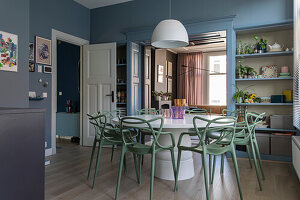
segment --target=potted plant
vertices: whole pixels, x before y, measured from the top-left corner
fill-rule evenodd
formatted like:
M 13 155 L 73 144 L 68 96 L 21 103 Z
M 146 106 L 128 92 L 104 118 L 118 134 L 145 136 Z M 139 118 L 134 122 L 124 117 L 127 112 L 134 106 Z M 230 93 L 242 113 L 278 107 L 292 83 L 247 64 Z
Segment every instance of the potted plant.
M 156 101 L 160 101 L 161 99 L 161 93 L 156 91 L 152 91 L 152 96 L 154 96 L 155 100 Z
M 255 69 L 249 66 L 245 66 L 244 68 L 245 68 L 244 78 L 252 78 L 256 76 L 257 74 L 258 73 L 254 70 Z
M 238 78 L 240 79 L 244 78 L 244 76 L 246 71 L 245 67 L 241 64 L 237 66 L 236 69 L 236 73 Z
M 263 37 L 259 39 L 257 35 L 255 35 L 253 36 L 257 43 L 257 46 L 256 46 L 258 53 L 264 53 L 266 52 L 267 40 L 263 38 Z
M 233 101 L 236 103 L 243 103 L 245 99 L 245 96 L 244 89 L 240 90 L 237 86 L 236 89 L 236 91 L 233 97 Z

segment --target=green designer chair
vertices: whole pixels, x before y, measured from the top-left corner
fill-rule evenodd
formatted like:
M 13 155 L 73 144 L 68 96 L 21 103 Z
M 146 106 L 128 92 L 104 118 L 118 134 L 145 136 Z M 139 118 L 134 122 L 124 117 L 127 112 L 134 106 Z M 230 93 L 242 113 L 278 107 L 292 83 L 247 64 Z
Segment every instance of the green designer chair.
M 232 111 L 224 110 L 223 114 L 227 113 L 227 115 L 235 115 L 235 116 L 240 118 L 241 121 L 237 123 L 236 134 L 236 136 L 234 142 L 235 145 L 245 146 L 247 151 L 250 165 L 251 169 L 252 167 L 251 153 L 252 153 L 253 159 L 260 190 L 262 190 L 262 186 L 258 167 L 259 164 L 259 166 L 263 180 L 265 180 L 265 178 L 262 166 L 260 153 L 259 151 L 258 144 L 256 139 L 255 132 L 256 125 L 262 122 L 262 121 L 265 117 L 265 113 L 260 114 L 255 112 L 247 113 L 247 111 L 243 110 Z M 221 136 L 217 133 L 210 133 L 209 132 L 208 137 L 215 139 L 217 139 Z M 222 155 L 221 158 L 221 170 L 220 174 L 224 172 L 224 155 Z M 213 172 L 212 176 L 211 183 L 213 182 L 214 171 L 215 167 L 216 159 L 214 156 Z M 250 154 L 250 150 L 251 148 L 251 152 Z M 257 161 L 258 159 L 258 163 L 257 165 Z
M 230 152 L 232 155 L 236 177 L 241 200 L 243 199 L 237 162 L 235 151 L 234 143 L 233 142 L 235 138 L 236 118 L 231 116 L 225 117 L 221 117 L 210 120 L 197 116 L 195 116 L 193 121 L 195 132 L 185 132 L 180 135 L 177 147 L 178 147 L 178 152 L 177 169 L 175 179 L 175 191 L 179 190 L 178 189 L 178 176 L 180 167 L 181 157 L 181 151 L 190 151 L 202 154 L 202 164 L 204 169 L 204 173 L 206 193 L 206 199 L 209 200 L 209 188 L 206 161 L 206 156 L 211 155 L 215 156 L 225 154 L 223 153 Z M 195 136 L 195 135 L 199 137 L 199 142 L 197 145 L 189 147 L 190 146 L 182 146 L 181 143 L 182 138 L 184 135 Z M 219 132 L 220 134 L 219 139 L 210 142 L 209 144 L 207 139 L 206 141 L 206 137 L 207 132 Z M 204 129 L 200 129 L 196 126 L 198 121 L 204 121 L 208 123 Z M 232 138 L 225 142 L 221 141 L 225 138 Z M 214 125 L 214 127 L 211 126 Z
M 122 145 L 123 141 L 118 128 L 114 128 L 111 124 L 107 123 L 107 114 L 100 114 L 100 112 L 89 115 L 88 115 L 90 122 L 94 127 L 95 129 L 95 135 L 89 166 L 87 179 L 89 180 L 90 173 L 92 164 L 93 163 L 94 155 L 97 144 L 98 144 L 98 148 L 94 178 L 92 186 L 92 188 L 94 188 L 96 179 L 98 172 L 100 160 L 101 152 L 104 145 L 113 145 L 111 146 L 118 145 Z
M 151 154 L 151 165 L 150 186 L 150 200 L 152 200 L 153 194 L 154 171 L 155 165 L 155 154 L 162 151 L 170 151 L 173 165 L 174 176 L 175 178 L 176 170 L 174 152 L 175 142 L 173 134 L 170 132 L 162 132 L 162 128 L 164 123 L 164 119 L 162 117 L 158 117 L 150 120 L 145 120 L 140 118 L 134 117 L 124 117 L 120 119 L 120 127 L 122 135 L 123 140 L 123 144 L 121 154 L 120 163 L 116 193 L 115 200 L 117 200 L 118 196 L 123 164 L 123 160 L 126 152 L 132 152 L 134 155 L 135 165 L 137 170 L 136 171 L 137 181 L 140 185 L 141 181 L 141 157 L 146 154 Z M 153 137 L 153 142 L 151 146 L 143 144 L 137 142 L 133 133 L 133 132 L 137 133 L 140 131 L 145 131 L 151 133 Z M 162 146 L 158 141 L 159 137 L 163 135 L 169 135 L 172 142 L 172 144 L 168 146 Z M 156 121 L 160 121 L 160 125 L 158 129 L 154 130 L 151 123 Z M 137 168 L 136 159 L 136 154 L 138 157 L 139 165 Z

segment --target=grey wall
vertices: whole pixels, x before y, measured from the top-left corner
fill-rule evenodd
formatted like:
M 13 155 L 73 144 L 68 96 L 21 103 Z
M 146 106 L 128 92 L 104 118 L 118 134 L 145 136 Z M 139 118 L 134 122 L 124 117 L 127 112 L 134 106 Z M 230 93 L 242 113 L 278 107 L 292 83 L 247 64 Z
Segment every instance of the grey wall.
M 293 0 L 238 0 L 205 0 L 172 0 L 172 18 L 180 20 L 184 22 L 188 22 L 196 20 L 203 20 L 213 18 L 218 18 L 231 15 L 236 15 L 236 19 L 234 23 L 236 27 L 244 26 L 259 25 L 278 22 L 293 18 Z M 168 18 L 168 0 L 136 0 L 130 2 L 91 10 L 91 43 L 98 43 L 110 41 L 119 41 L 126 40 L 125 34 L 121 34 L 127 29 L 131 29 L 145 27 L 154 27 L 160 20 Z
M 18 35 L 18 72 L 12 72 L 0 71 L 0 107 L 28 107 L 28 87 L 29 82 L 28 65 L 28 51 L 29 29 L 29 0 L 0 0 L 1 14 L 2 18 L 0 21 L 0 30 L 10 33 Z
M 51 39 L 51 33 L 53 29 L 73 35 L 79 37 L 83 39 L 89 40 L 90 32 L 90 10 L 78 4 L 72 0 L 30 0 L 30 42 L 34 42 L 35 36 L 45 37 L 43 38 Z M 46 140 L 48 143 L 48 147 L 51 147 L 51 90 L 52 92 L 51 83 L 52 75 L 50 74 L 38 73 L 36 69 L 36 72 L 30 73 L 29 88 L 32 91 L 36 91 L 38 96 L 43 92 L 47 92 L 48 96 L 45 100 L 39 101 L 30 101 L 29 105 L 33 108 L 46 108 Z M 45 88 L 37 81 L 40 79 L 49 82 L 49 87 Z

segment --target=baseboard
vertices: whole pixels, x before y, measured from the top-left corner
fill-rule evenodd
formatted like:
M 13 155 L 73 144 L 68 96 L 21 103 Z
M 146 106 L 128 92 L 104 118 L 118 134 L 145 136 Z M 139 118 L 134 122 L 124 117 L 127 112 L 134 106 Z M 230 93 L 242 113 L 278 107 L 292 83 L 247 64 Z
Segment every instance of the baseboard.
M 45 149 L 45 157 L 52 155 L 52 148 L 47 148 L 49 149 Z

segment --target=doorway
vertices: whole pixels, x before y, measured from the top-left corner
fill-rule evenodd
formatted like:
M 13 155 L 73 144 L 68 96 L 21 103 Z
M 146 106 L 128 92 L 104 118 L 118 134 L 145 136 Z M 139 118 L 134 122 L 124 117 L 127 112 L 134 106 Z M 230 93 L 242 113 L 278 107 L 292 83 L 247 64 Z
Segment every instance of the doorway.
M 84 45 L 88 45 L 89 41 L 80 38 L 69 34 L 58 31 L 59 30 L 52 29 L 52 67 L 53 72 L 52 73 L 52 96 L 51 125 L 51 147 L 52 153 L 49 155 L 56 154 L 56 134 L 57 122 L 58 100 L 57 73 L 57 66 L 58 61 L 57 56 L 57 47 L 58 40 L 61 41 L 74 45 L 78 46 L 80 49 L 80 60 L 82 60 L 82 46 Z M 82 107 L 82 95 L 80 92 L 80 97 L 79 102 L 80 102 L 78 110 L 79 110 L 79 134 L 81 138 L 82 136 L 82 111 L 81 113 Z M 82 76 L 81 78 L 82 73 L 82 64 L 80 61 L 80 68 L 79 77 L 80 83 L 81 83 Z M 79 89 L 80 87 L 80 91 L 82 91 L 82 84 L 80 84 Z M 80 144 L 82 144 L 81 142 L 80 140 Z
M 152 49 L 152 60 L 151 89 L 153 94 L 165 95 L 172 105 L 174 99 L 186 99 L 189 107 L 208 106 L 214 107 L 219 106 L 226 108 L 227 104 L 227 63 L 226 50 L 227 46 L 226 41 L 226 30 L 222 31 L 218 31 L 203 33 L 195 35 L 190 35 L 190 42 L 188 46 L 184 47 L 168 49 Z M 154 98 L 153 96 L 151 105 L 157 109 L 161 109 L 159 101 L 162 101 L 162 98 Z
M 56 132 L 56 137 L 62 140 L 71 140 L 71 142 L 79 144 L 80 140 L 80 46 L 69 43 L 61 40 L 57 40 L 57 95 Z

